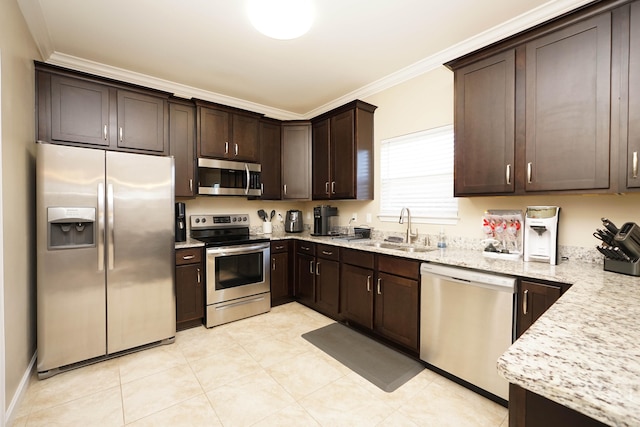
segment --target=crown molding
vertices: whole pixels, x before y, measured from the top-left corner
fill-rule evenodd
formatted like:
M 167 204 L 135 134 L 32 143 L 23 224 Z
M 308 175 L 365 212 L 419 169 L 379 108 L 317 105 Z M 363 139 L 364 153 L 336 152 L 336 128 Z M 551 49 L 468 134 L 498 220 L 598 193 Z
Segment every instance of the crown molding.
M 311 118 L 338 107 L 355 99 L 363 99 L 400 84 L 440 67 L 444 63 L 469 53 L 592 2 L 594 0 L 552 0 L 528 12 L 432 55 L 391 74 L 331 101 L 304 114 L 300 114 L 244 100 L 135 72 L 58 52 L 54 50 L 38 0 L 17 0 L 45 62 L 52 64 L 160 90 L 185 98 L 196 98 L 252 111 L 258 111 L 270 117 L 282 120 L 303 120 Z

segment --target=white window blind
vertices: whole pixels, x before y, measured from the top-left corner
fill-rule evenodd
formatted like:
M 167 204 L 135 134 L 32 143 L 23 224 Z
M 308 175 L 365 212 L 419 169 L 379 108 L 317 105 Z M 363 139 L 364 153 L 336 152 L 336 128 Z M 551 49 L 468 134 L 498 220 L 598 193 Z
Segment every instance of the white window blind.
M 403 206 L 410 209 L 413 221 L 425 223 L 450 224 L 458 221 L 458 206 L 457 199 L 453 197 L 453 125 L 441 127 L 383 140 L 381 144 L 381 192 L 380 219 L 397 221 Z

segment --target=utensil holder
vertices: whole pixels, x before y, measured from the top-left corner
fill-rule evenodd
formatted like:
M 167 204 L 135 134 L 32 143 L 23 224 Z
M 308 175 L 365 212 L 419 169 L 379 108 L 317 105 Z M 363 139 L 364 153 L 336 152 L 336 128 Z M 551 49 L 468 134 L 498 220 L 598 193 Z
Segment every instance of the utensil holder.
M 272 232 L 272 223 L 270 222 L 263 222 L 263 234 L 271 234 Z
M 605 258 L 604 261 L 604 270 L 612 272 L 620 273 L 632 276 L 640 276 L 640 260 L 633 262 L 629 262 L 616 260 Z

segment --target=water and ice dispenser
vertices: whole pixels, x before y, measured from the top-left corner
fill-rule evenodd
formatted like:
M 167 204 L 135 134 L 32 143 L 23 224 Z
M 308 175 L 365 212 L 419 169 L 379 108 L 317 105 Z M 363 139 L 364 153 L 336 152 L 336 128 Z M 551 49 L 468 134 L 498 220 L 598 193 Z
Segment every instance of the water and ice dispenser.
M 79 248 L 95 246 L 95 231 L 96 209 L 92 207 L 47 207 L 48 246 L 49 250 Z
M 535 261 L 549 263 L 552 265 L 558 265 L 558 226 L 560 207 L 554 206 L 529 206 L 526 211 L 524 225 L 524 261 Z

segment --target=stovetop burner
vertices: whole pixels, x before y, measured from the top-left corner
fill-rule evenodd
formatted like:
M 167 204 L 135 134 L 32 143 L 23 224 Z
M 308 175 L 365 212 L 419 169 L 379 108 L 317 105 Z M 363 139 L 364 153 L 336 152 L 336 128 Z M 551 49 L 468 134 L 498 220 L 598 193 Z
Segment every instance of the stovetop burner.
M 248 214 L 225 214 L 223 215 L 193 215 L 190 217 L 191 231 L 191 237 L 205 243 L 207 247 L 213 247 L 228 246 L 262 242 L 267 242 L 270 240 L 262 236 L 251 236 L 249 230 L 249 218 Z

